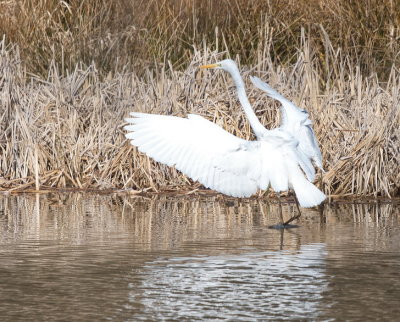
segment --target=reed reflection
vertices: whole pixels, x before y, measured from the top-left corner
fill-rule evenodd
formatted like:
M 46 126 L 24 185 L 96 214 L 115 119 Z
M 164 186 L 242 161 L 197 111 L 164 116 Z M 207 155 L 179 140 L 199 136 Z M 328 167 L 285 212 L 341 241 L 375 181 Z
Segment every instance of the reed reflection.
M 241 244 L 251 246 L 251 236 L 261 234 L 277 237 L 274 239 L 266 238 L 263 246 L 271 250 L 290 249 L 295 250 L 302 245 L 316 240 L 325 242 L 332 238 L 343 238 L 337 230 L 350 223 L 356 229 L 360 227 L 392 226 L 399 223 L 398 207 L 394 204 L 337 204 L 333 206 L 326 206 L 322 215 L 316 210 L 311 209 L 305 210 L 300 223 L 300 228 L 286 231 L 265 230 L 268 226 L 279 221 L 279 212 L 277 204 L 259 200 L 222 200 L 215 198 L 194 197 L 188 198 L 170 198 L 166 197 L 148 198 L 124 195 L 93 195 L 75 193 L 73 194 L 59 194 L 10 196 L 0 197 L 0 228 L 2 232 L 0 239 L 1 243 L 14 242 L 18 240 L 57 240 L 79 245 L 90 241 L 103 242 L 110 239 L 123 239 L 142 245 L 143 250 L 155 250 L 160 249 L 169 250 L 182 246 L 186 241 L 191 243 L 218 239 L 230 242 L 229 249 Z M 283 207 L 284 218 L 289 218 L 296 213 L 295 203 L 285 203 Z

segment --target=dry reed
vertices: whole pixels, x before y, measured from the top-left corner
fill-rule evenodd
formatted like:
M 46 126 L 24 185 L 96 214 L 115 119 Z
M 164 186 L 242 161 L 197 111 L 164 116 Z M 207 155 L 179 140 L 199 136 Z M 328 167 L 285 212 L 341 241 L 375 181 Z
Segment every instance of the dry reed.
M 327 33 L 334 48 L 339 48 L 344 56 L 360 66 L 360 71 L 364 76 L 376 71 L 381 77 L 387 77 L 392 66 L 400 63 L 400 2 L 393 0 L 368 0 L 360 1 L 338 0 L 222 0 L 218 1 L 208 0 L 93 0 L 72 1 L 46 0 L 0 1 L 0 35 L 5 34 L 8 41 L 19 45 L 23 61 L 31 73 L 47 76 L 50 61 L 54 60 L 61 75 L 67 71 L 72 72 L 77 64 L 84 62 L 87 66 L 94 62 L 100 71 L 105 74 L 126 68 L 140 72 L 153 63 L 171 61 L 175 67 L 185 69 L 191 60 L 193 45 L 200 47 L 205 41 L 211 49 L 218 51 L 227 50 L 240 56 L 244 64 L 253 65 L 257 62 L 260 50 L 268 48 L 273 61 L 280 64 L 295 63 L 298 50 L 301 46 L 300 29 L 306 28 L 309 39 L 318 53 L 316 58 L 321 66 L 327 68 L 325 50 L 325 38 Z
M 18 47 L 7 45 L 4 40 L 0 44 L 0 85 L 1 91 L 0 114 L 0 186 L 2 190 L 17 191 L 38 186 L 42 189 L 71 187 L 83 189 L 128 189 L 158 191 L 172 189 L 194 189 L 200 187 L 174 169 L 154 162 L 138 152 L 125 140 L 122 122 L 131 110 L 184 116 L 188 113 L 197 113 L 219 124 L 233 134 L 248 139 L 253 138 L 250 128 L 239 105 L 229 76 L 221 72 L 199 72 L 198 65 L 224 58 L 228 53 L 216 53 L 206 48 L 195 50 L 191 61 L 185 70 L 179 71 L 168 65 L 146 70 L 141 77 L 127 70 L 102 78 L 94 63 L 86 68 L 79 65 L 64 76 L 60 75 L 54 61 L 50 64 L 47 77 L 32 77 L 26 71 L 19 56 Z M 257 54 L 258 60 L 251 69 L 241 66 L 245 80 L 251 74 L 258 75 L 310 113 L 321 145 L 326 172 L 322 177 L 322 187 L 330 196 L 398 196 L 400 177 L 399 129 L 400 119 L 400 72 L 393 66 L 386 83 L 381 83 L 376 74 L 365 78 L 357 65 L 353 65 L 349 57 L 334 49 L 327 37 L 325 44 L 326 69 L 330 73 L 328 77 L 322 72 L 318 57 L 303 31 L 302 45 L 293 64 L 281 66 L 273 62 L 269 51 L 261 48 Z M 249 85 L 248 93 L 259 118 L 269 128 L 278 125 L 277 109 L 279 105 Z

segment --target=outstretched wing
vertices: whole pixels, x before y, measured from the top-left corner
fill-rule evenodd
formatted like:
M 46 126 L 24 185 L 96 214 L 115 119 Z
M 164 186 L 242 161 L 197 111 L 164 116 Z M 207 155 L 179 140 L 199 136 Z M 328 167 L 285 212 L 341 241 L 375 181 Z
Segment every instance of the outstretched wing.
M 266 83 L 257 77 L 250 76 L 250 78 L 254 86 L 265 92 L 269 96 L 281 102 L 283 109 L 281 110 L 282 114 L 281 126 L 284 127 L 289 126 L 293 123 L 300 123 L 306 121 L 308 118 L 308 114 L 305 110 L 301 109 L 294 104 L 290 101 L 280 94 Z
M 261 165 L 260 155 L 253 152 L 258 142 L 250 142 L 236 137 L 215 124 L 197 115 L 188 115 L 188 118 L 140 113 L 130 113 L 133 117 L 125 120 L 131 124 L 124 127 L 128 132 L 125 136 L 131 140 L 132 145 L 137 146 L 139 150 L 157 161 L 169 166 L 173 166 L 194 180 L 198 181 L 207 187 L 234 197 L 249 197 L 257 191 Z
M 307 111 L 298 107 L 267 84 L 257 77 L 251 77 L 250 78 L 254 86 L 265 92 L 269 96 L 281 102 L 282 106 L 281 111 L 282 119 L 281 124 L 281 128 L 288 132 L 299 141 L 299 149 L 308 157 L 313 160 L 318 167 L 323 171 L 322 162 L 322 158 L 317 139 L 311 126 L 313 122 L 309 119 Z

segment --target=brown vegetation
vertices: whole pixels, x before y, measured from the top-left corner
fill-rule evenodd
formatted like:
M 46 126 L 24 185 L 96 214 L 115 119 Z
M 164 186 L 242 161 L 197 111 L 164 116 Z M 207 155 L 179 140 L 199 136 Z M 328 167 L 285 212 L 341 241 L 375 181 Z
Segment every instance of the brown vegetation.
M 84 0 L 80 1 L 38 0 L 0 1 L 0 34 L 4 34 L 8 40 L 19 45 L 23 61 L 31 72 L 46 76 L 51 61 L 55 60 L 60 72 L 72 71 L 78 63 L 90 64 L 94 62 L 99 70 L 104 72 L 117 71 L 124 67 L 142 71 L 151 64 L 169 61 L 181 68 L 185 68 L 193 56 L 193 46 L 200 47 L 205 43 L 214 51 L 226 50 L 241 57 L 243 63 L 253 66 L 262 50 L 268 50 L 273 61 L 281 64 L 294 63 L 301 44 L 300 29 L 306 28 L 309 41 L 319 54 L 315 57 L 321 65 L 326 67 L 325 39 L 328 35 L 333 46 L 354 63 L 359 65 L 363 74 L 368 75 L 373 71 L 386 76 L 392 66 L 400 63 L 400 2 L 393 0 L 366 0 L 362 1 L 336 0 L 219 0 Z
M 238 103 L 229 77 L 222 72 L 199 72 L 198 66 L 231 55 L 239 61 L 246 81 L 251 74 L 257 75 L 310 112 L 320 142 L 327 171 L 323 176 L 323 189 L 331 195 L 354 195 L 395 196 L 399 194 L 400 170 L 399 134 L 400 120 L 400 74 L 396 64 L 399 58 L 399 4 L 394 1 L 367 1 L 369 10 L 359 2 L 340 1 L 336 2 L 304 1 L 304 6 L 295 3 L 283 6 L 279 1 L 231 1 L 214 2 L 210 1 L 99 1 L 63 2 L 43 1 L 0 2 L 0 30 L 7 35 L 0 44 L 0 189 L 16 191 L 34 187 L 46 188 L 145 189 L 156 191 L 180 187 L 199 187 L 174 169 L 155 163 L 136 151 L 125 139 L 121 123 L 131 110 L 184 116 L 188 113 L 198 113 L 216 122 L 235 135 L 252 139 L 250 128 Z M 270 129 L 278 124 L 278 104 L 248 84 L 248 92 L 259 119 Z M 129 13 L 142 12 L 128 20 Z M 207 6 L 219 6 L 210 11 Z

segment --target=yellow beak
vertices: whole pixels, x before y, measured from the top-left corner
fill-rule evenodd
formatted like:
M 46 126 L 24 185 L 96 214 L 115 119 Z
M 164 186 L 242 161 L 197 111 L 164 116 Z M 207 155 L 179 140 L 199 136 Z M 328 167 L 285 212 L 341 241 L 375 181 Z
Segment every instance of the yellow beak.
M 219 67 L 219 64 L 210 64 L 208 65 L 203 65 L 199 67 L 200 69 L 213 68 Z

